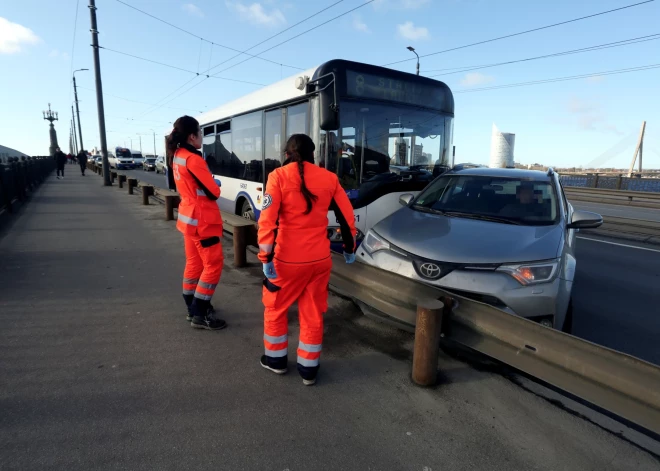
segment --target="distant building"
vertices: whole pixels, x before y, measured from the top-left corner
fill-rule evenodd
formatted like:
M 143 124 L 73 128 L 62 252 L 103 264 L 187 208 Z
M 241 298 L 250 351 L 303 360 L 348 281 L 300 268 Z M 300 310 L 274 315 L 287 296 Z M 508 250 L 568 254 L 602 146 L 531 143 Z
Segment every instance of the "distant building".
M 397 165 L 407 165 L 407 156 L 409 144 L 409 139 L 400 137 L 395 139 L 395 159 Z

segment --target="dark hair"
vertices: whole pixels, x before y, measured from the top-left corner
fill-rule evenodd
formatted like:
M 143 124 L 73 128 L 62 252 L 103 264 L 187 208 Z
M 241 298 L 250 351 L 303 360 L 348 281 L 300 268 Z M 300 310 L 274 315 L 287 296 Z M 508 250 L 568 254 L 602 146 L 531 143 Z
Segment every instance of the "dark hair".
M 197 134 L 200 128 L 199 123 L 195 118 L 186 115 L 177 119 L 173 125 L 173 129 L 169 136 L 167 136 L 167 148 L 173 152 L 180 146 L 187 143 L 188 137 L 192 134 Z
M 312 193 L 306 186 L 304 178 L 304 161 L 314 164 L 314 155 L 315 145 L 311 138 L 304 134 L 293 134 L 288 140 L 285 149 L 288 158 L 287 161 L 297 163 L 301 180 L 301 191 L 308 207 L 304 214 L 309 214 L 312 208 L 312 204 L 317 200 L 317 196 Z

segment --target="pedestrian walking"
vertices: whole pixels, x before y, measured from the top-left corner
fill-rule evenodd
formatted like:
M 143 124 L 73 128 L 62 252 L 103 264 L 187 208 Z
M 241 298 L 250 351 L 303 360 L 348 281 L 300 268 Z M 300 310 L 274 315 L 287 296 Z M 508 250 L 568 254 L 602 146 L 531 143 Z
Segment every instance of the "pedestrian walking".
M 61 150 L 59 147 L 57 147 L 54 156 L 56 162 L 57 174 L 57 179 L 64 179 L 64 167 L 66 163 L 67 157 Z
M 259 257 L 263 264 L 264 279 L 262 293 L 264 307 L 264 338 L 265 354 L 261 358 L 261 366 L 280 375 L 287 372 L 288 348 L 288 309 L 294 302 L 298 301 L 300 332 L 297 353 L 297 368 L 306 386 L 315 384 L 319 368 L 323 333 L 323 315 L 327 310 L 328 288 L 332 262 L 327 231 L 328 211 L 333 211 L 341 227 L 346 264 L 355 262 L 355 243 L 356 231 L 352 206 L 338 179 L 337 175 L 314 164 L 315 145 L 309 135 L 295 134 L 288 139 L 285 152 L 287 158 L 282 166 L 269 175 L 260 216 L 258 233 Z
M 226 321 L 215 317 L 211 300 L 221 276 L 224 258 L 220 239 L 223 234 L 222 218 L 216 202 L 220 195 L 220 183 L 214 180 L 199 150 L 202 146 L 202 132 L 197 120 L 188 116 L 181 116 L 174 124 L 174 128 L 167 139 L 168 150 L 173 154 L 171 167 L 173 179 L 181 200 L 178 209 L 177 229 L 183 233 L 186 258 L 186 264 L 183 276 L 183 295 L 188 311 L 187 320 L 191 321 L 191 327 L 210 330 L 218 330 L 226 327 Z
M 86 150 L 81 150 L 78 155 L 77 158 L 78 162 L 80 166 L 82 176 L 85 176 L 85 172 L 88 159 Z

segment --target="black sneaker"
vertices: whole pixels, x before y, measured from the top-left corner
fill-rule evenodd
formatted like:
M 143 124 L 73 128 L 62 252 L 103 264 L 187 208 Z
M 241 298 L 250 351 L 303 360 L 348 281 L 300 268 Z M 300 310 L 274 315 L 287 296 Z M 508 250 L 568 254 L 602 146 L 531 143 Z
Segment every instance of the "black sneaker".
M 271 371 L 279 375 L 281 375 L 287 373 L 288 369 L 286 367 L 282 368 L 275 368 L 270 366 L 268 362 L 268 358 L 266 355 L 262 355 L 260 362 L 260 363 L 262 367 Z
M 216 313 L 212 305 L 209 305 L 209 307 L 207 311 L 207 316 L 209 316 L 214 317 Z M 193 320 L 193 316 L 190 310 L 186 316 L 186 320 L 187 322 L 191 322 Z
M 306 386 L 311 386 L 315 384 L 316 382 L 316 378 L 308 379 L 304 379 L 303 377 L 303 384 Z
M 208 315 L 204 317 L 196 316 L 192 318 L 191 325 L 193 328 L 211 330 L 220 330 L 226 328 L 227 324 L 224 320 L 215 318 Z
M 193 320 L 193 316 L 189 311 L 188 314 L 186 316 L 186 320 L 187 322 L 191 322 Z

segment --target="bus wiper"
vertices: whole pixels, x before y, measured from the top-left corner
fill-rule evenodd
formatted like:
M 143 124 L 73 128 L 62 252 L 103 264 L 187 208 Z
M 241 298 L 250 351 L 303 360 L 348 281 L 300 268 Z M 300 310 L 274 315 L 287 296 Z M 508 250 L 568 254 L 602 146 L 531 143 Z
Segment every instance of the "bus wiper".
M 451 216 L 462 217 L 472 219 L 483 220 L 493 222 L 497 222 L 506 224 L 517 225 L 525 225 L 517 221 L 505 218 L 472 213 L 466 213 L 454 211 L 446 211 L 447 215 Z

